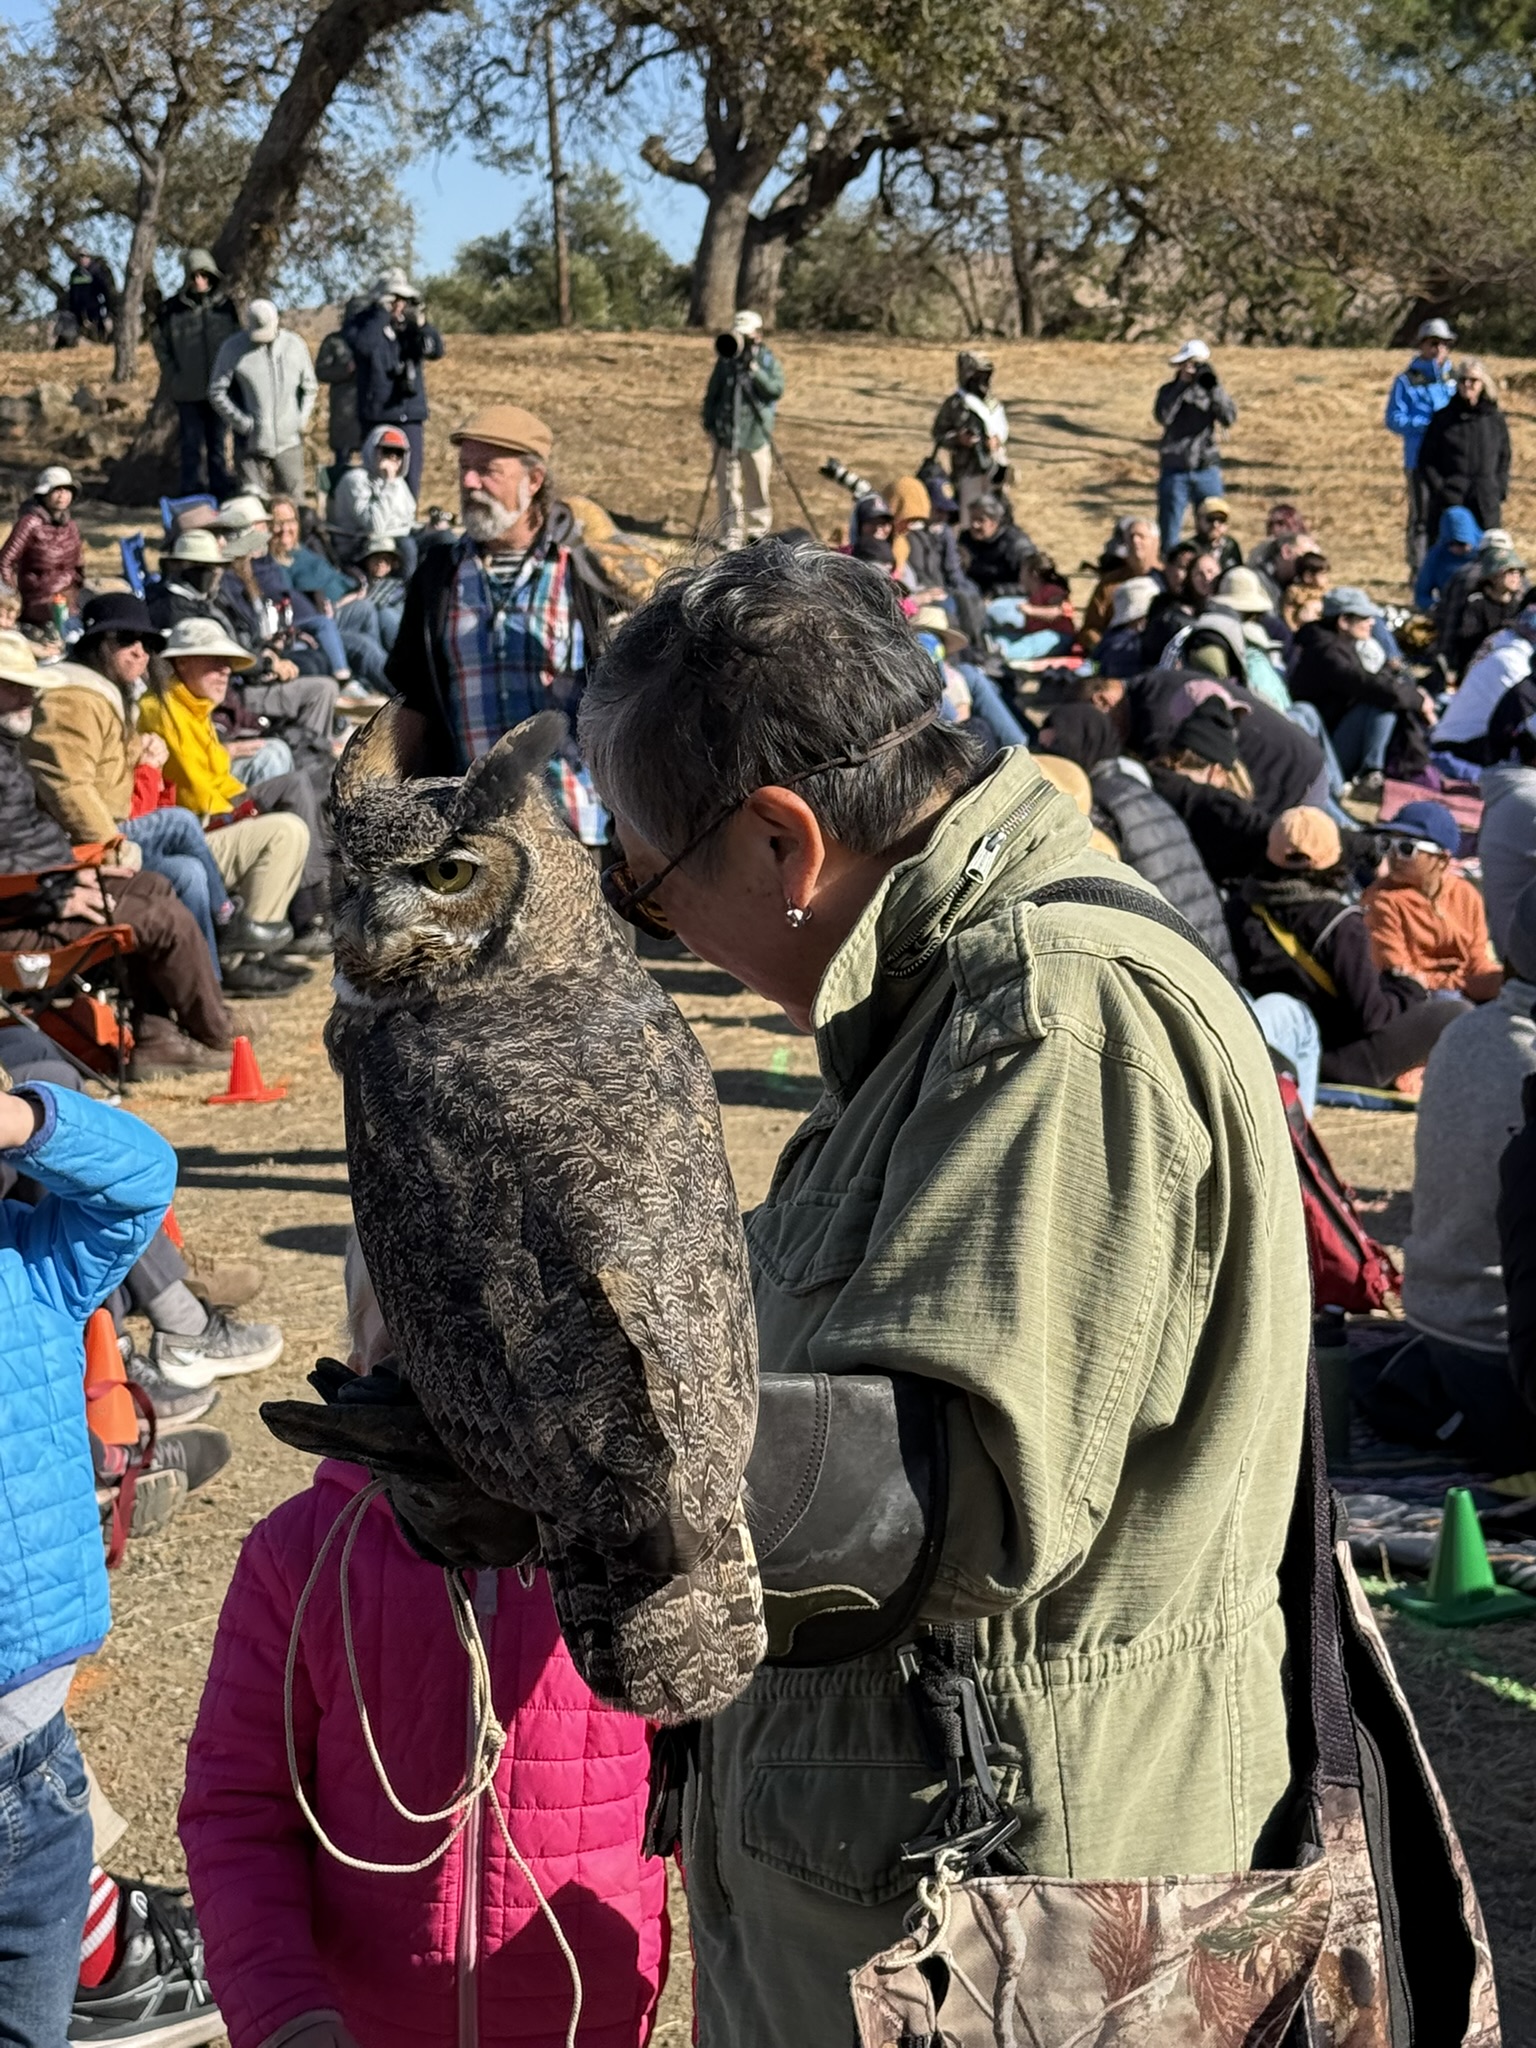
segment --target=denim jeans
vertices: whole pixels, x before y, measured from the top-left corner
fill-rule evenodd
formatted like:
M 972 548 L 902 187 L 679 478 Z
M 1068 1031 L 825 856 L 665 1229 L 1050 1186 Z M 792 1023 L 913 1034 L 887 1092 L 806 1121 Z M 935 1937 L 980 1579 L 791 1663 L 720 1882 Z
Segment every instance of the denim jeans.
M 231 770 L 248 791 L 263 782 L 292 772 L 294 767 L 293 755 L 287 743 L 279 738 L 268 738 L 254 753 L 239 758 Z
M 1180 538 L 1186 512 L 1192 505 L 1196 510 L 1209 497 L 1221 497 L 1223 487 L 1219 464 L 1213 463 L 1197 470 L 1163 472 L 1158 479 L 1158 513 L 1162 553 L 1164 557 Z
M 0 2043 L 5 2048 L 64 2048 L 77 1981 L 94 1851 L 87 1779 L 74 1734 L 62 1712 L 0 1755 Z
M 1390 709 L 1380 708 L 1364 703 L 1355 703 L 1340 719 L 1333 732 L 1333 744 L 1339 767 L 1349 780 L 1368 771 L 1384 771 L 1387 751 L 1398 714 Z
M 225 457 L 227 427 L 209 402 L 204 401 L 178 402 L 180 437 L 180 496 L 192 496 L 206 490 L 222 501 L 233 493 L 234 479 Z M 205 453 L 207 469 L 206 484 L 202 476 Z
M 229 903 L 227 890 L 204 833 L 194 814 L 177 806 L 158 810 L 126 821 L 123 834 L 141 847 L 144 867 L 165 877 L 198 923 L 208 945 L 216 973 L 220 972 L 215 925 Z
M 339 676 L 348 673 L 351 666 L 344 640 L 335 618 L 323 613 L 304 620 L 300 631 L 314 641 L 325 658 L 331 674 Z
M 1266 1043 L 1288 1060 L 1294 1069 L 1303 1106 L 1309 1118 L 1315 1113 L 1322 1048 L 1320 1030 L 1313 1012 L 1301 999 L 1282 993 L 1269 993 L 1249 999 Z
M 976 666 L 959 662 L 959 667 L 970 691 L 974 712 L 992 732 L 1000 746 L 1030 746 L 1029 737 L 1006 703 L 995 682 Z

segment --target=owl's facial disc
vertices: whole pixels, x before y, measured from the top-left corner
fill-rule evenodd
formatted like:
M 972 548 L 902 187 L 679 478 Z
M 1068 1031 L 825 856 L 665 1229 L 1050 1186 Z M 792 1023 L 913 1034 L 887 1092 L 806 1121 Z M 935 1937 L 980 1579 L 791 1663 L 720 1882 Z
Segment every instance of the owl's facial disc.
M 342 858 L 342 883 L 334 904 L 335 954 L 338 969 L 355 990 L 409 997 L 412 988 L 443 992 L 449 984 L 475 974 L 488 944 L 504 933 L 522 897 L 527 861 L 518 847 L 492 834 L 467 844 L 456 838 L 423 843 L 423 834 L 414 845 L 397 843 L 393 857 L 369 873 Z

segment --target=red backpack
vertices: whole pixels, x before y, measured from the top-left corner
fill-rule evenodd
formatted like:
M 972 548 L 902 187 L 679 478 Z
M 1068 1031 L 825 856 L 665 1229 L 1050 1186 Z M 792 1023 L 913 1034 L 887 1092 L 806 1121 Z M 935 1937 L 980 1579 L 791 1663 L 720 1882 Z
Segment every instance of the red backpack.
M 1353 1193 L 1339 1177 L 1321 1141 L 1308 1120 L 1295 1079 L 1281 1071 L 1277 1076 L 1301 1186 L 1315 1307 L 1363 1314 L 1381 1309 L 1400 1286 L 1401 1275 L 1389 1252 L 1366 1231 L 1354 1204 Z

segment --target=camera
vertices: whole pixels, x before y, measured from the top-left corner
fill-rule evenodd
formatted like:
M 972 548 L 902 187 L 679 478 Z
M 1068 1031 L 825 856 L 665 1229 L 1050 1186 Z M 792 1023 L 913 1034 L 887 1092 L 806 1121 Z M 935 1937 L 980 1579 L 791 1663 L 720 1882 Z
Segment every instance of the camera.
M 745 352 L 745 348 L 750 346 L 750 340 L 728 331 L 717 335 L 714 341 L 714 348 L 717 355 L 722 361 L 732 361 Z
M 855 472 L 835 458 L 829 457 L 819 465 L 819 473 L 843 487 L 856 499 L 878 495 L 876 487 L 860 474 Z

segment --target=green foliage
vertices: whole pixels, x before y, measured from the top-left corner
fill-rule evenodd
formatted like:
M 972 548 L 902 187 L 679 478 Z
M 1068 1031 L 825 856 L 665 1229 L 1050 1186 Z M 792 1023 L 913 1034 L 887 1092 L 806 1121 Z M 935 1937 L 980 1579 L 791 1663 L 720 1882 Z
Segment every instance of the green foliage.
M 571 301 L 576 325 L 591 328 L 629 329 L 680 325 L 686 304 L 688 275 L 639 224 L 634 204 L 614 172 L 586 165 L 571 175 L 567 203 L 571 260 Z M 547 203 L 529 202 L 514 228 L 469 242 L 458 250 L 453 271 L 426 284 L 435 317 L 446 330 L 488 333 L 533 332 L 557 325 L 555 266 L 550 210 Z

